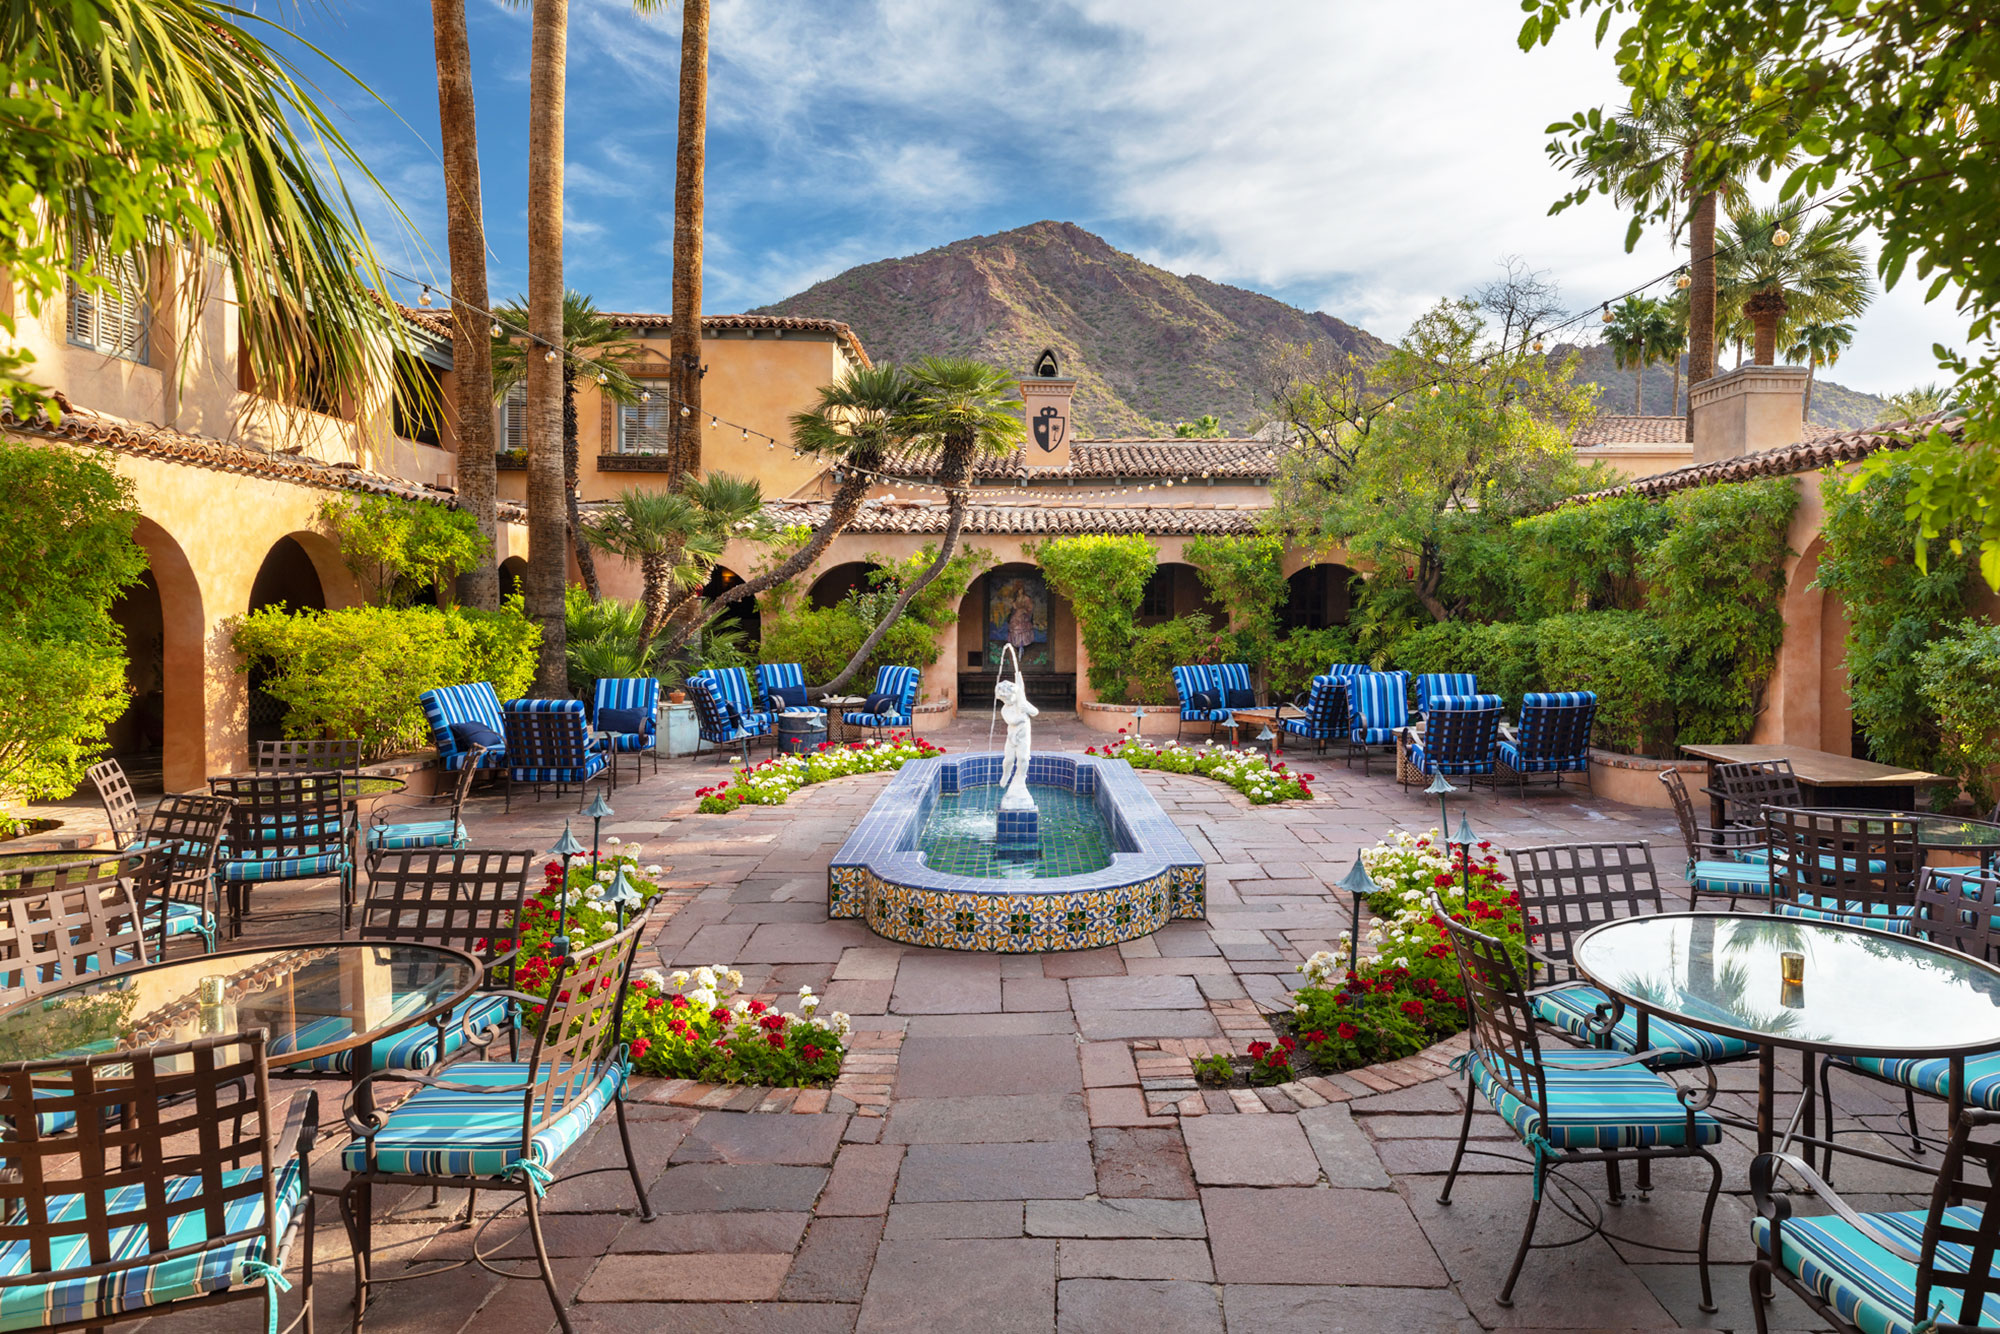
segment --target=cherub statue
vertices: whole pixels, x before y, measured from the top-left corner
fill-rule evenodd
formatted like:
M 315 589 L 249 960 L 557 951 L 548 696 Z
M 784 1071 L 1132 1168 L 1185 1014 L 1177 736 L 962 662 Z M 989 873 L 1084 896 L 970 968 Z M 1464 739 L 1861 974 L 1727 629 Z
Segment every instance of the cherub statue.
M 1007 727 L 1002 759 L 1000 810 L 1034 809 L 1034 803 L 1027 790 L 1031 741 L 1031 720 L 1039 711 L 1027 700 L 1018 672 L 1016 678 L 997 680 L 994 690 L 1001 706 L 1001 716 Z

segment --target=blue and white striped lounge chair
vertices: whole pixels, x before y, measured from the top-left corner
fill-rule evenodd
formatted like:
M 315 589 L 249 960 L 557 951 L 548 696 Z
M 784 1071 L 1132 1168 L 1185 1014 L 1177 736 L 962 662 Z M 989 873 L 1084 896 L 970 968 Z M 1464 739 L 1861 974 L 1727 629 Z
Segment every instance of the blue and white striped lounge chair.
M 1335 663 L 1328 666 L 1324 675 L 1336 677 L 1349 677 L 1365 674 L 1375 670 L 1367 664 L 1341 663 Z
M 1248 666 L 1241 663 L 1218 663 L 1208 666 L 1209 677 L 1214 689 L 1219 693 L 1223 707 L 1232 711 L 1238 708 L 1255 708 L 1257 704 Z
M 593 725 L 603 734 L 615 768 L 619 754 L 634 755 L 636 782 L 644 755 L 651 753 L 657 774 L 659 761 L 657 732 L 660 683 L 655 677 L 642 678 L 601 678 L 596 682 L 592 711 Z M 606 729 L 604 714 L 607 710 L 637 712 L 641 730 Z
M 1522 699 L 1515 739 L 1499 743 L 1499 778 L 1516 782 L 1523 796 L 1530 778 L 1551 777 L 1559 790 L 1564 773 L 1581 773 L 1589 783 L 1589 754 L 1597 700 L 1595 691 L 1528 693 Z
M 1415 676 L 1414 690 L 1416 711 L 1427 716 L 1436 698 L 1443 696 L 1463 697 L 1479 694 L 1476 673 L 1422 673 Z
M 1499 724 L 1503 701 L 1498 696 L 1473 694 L 1464 696 L 1432 695 L 1421 742 L 1406 732 L 1399 752 L 1398 779 L 1403 786 L 1425 782 L 1437 774 L 1492 781 L 1495 775 Z
M 1408 674 L 1400 671 L 1363 673 L 1351 678 L 1348 689 L 1350 712 L 1349 744 L 1347 762 L 1350 769 L 1353 758 L 1363 758 L 1364 773 L 1368 772 L 1373 755 L 1379 749 L 1391 752 L 1400 742 L 1400 735 L 1409 723 L 1407 700 Z
M 764 663 L 756 668 L 757 685 L 764 696 L 768 712 L 776 714 L 788 710 L 824 714 L 828 711 L 822 706 L 806 702 L 804 694 L 807 686 L 801 665 L 796 663 Z M 781 706 L 773 694 L 774 689 L 781 689 L 794 694 L 797 702 Z
M 516 784 L 532 784 L 538 802 L 543 783 L 555 783 L 560 794 L 572 783 L 587 793 L 589 783 L 608 770 L 609 758 L 603 744 L 589 734 L 583 702 L 572 699 L 519 699 L 506 702 L 503 711 L 508 756 L 506 810 L 511 811 L 511 795 Z M 611 789 L 616 791 L 616 772 L 608 772 Z M 579 809 L 586 798 L 579 797 Z
M 568 1154 L 590 1131 L 607 1107 L 614 1109 L 626 1167 L 644 1221 L 654 1217 L 632 1148 L 623 1104 L 629 1067 L 620 1029 L 633 953 L 651 918 L 644 914 L 622 932 L 563 962 L 549 988 L 549 1000 L 526 1061 L 462 1060 L 434 1075 L 369 1074 L 349 1094 L 349 1124 L 363 1130 L 353 1111 L 355 1096 L 376 1079 L 393 1078 L 418 1084 L 417 1091 L 351 1141 L 342 1153 L 342 1165 L 352 1174 L 343 1196 L 343 1212 L 356 1260 L 356 1326 L 365 1312 L 373 1283 L 371 1187 L 384 1184 L 521 1193 L 539 1271 L 565 1334 L 572 1328 L 543 1236 L 542 1198 Z
M 1721 1186 L 1722 1168 L 1706 1147 L 1722 1140 L 1721 1123 L 1694 1105 L 1697 1089 L 1679 1087 L 1646 1067 L 1657 1054 L 1543 1049 L 1526 974 L 1511 953 L 1509 944 L 1457 922 L 1434 893 L 1431 905 L 1450 936 L 1471 1020 L 1469 1051 L 1452 1063 L 1466 1074 L 1465 1111 L 1457 1150 L 1438 1200 L 1447 1205 L 1467 1151 L 1475 1088 L 1533 1155 L 1532 1192 L 1522 1238 L 1496 1300 L 1507 1306 L 1533 1239 L 1549 1173 L 1575 1164 L 1608 1166 L 1614 1204 L 1619 1201 L 1617 1163 L 1675 1158 L 1700 1158 L 1709 1164 L 1711 1176 L 1697 1248 L 1703 1310 L 1714 1309 L 1707 1254 L 1708 1227 Z M 1715 1088 L 1714 1071 L 1703 1068 L 1710 1095 Z
M 1733 825 L 1711 830 L 1699 824 L 1690 795 L 1678 770 L 1670 769 L 1656 775 L 1669 792 L 1687 850 L 1686 877 L 1689 883 L 1690 907 L 1699 908 L 1702 896 L 1727 898 L 1733 911 L 1740 897 L 1769 901 L 1773 891 L 1764 829 Z
M 501 703 L 493 686 L 485 681 L 427 690 L 418 699 L 431 729 L 433 744 L 445 769 L 454 771 L 471 761 L 471 745 L 458 739 L 451 730 L 452 723 L 476 724 L 504 737 L 504 725 Z M 488 743 L 492 747 L 477 760 L 480 768 L 496 769 L 504 766 L 507 759 L 503 743 Z
M 739 667 L 725 668 L 708 668 L 697 674 L 711 682 L 722 699 L 731 704 L 746 722 L 754 720 L 763 724 L 768 729 L 775 729 L 777 712 L 767 707 L 760 708 L 754 700 L 749 672 Z
M 1180 707 L 1180 721 L 1176 731 L 1177 741 L 1185 724 L 1191 722 L 1205 722 L 1213 726 L 1228 723 L 1232 717 L 1230 711 L 1221 705 L 1222 696 L 1207 665 L 1182 665 L 1171 668 Z M 1208 699 L 1213 699 L 1213 707 L 1207 704 Z
M 851 711 L 843 714 L 843 721 L 850 726 L 870 727 L 876 731 L 878 740 L 883 732 L 892 727 L 908 728 L 912 725 L 913 711 L 920 679 L 919 671 L 915 666 L 887 665 L 879 668 L 871 696 L 882 695 L 892 697 L 893 711 L 874 713 Z
M 344 928 L 353 907 L 355 833 L 352 822 L 354 808 L 341 775 L 291 772 L 242 776 L 219 776 L 209 779 L 212 795 L 234 800 L 226 843 L 221 853 L 221 882 L 228 890 L 230 936 L 239 934 L 254 885 L 265 882 L 338 878 Z
M 1322 675 L 1313 678 L 1310 690 L 1301 706 L 1305 717 L 1283 719 L 1282 726 L 1287 733 L 1314 740 L 1322 753 L 1327 743 L 1345 737 L 1348 730 L 1347 678 Z
M 719 756 L 726 745 L 740 747 L 743 760 L 748 764 L 750 743 L 761 738 L 775 739 L 773 725 L 761 714 L 742 715 L 734 705 L 724 698 L 715 679 L 701 671 L 686 678 L 686 688 L 696 711 L 698 738 L 695 754 L 699 754 L 703 741 L 715 747 Z

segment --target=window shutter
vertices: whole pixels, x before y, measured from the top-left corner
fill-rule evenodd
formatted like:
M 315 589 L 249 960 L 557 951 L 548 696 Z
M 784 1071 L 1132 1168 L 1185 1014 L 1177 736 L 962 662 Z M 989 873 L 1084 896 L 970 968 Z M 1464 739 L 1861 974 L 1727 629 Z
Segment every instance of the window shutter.
M 618 450 L 624 453 L 667 453 L 670 441 L 669 395 L 665 391 L 665 382 L 638 381 L 641 390 L 654 390 L 653 402 L 620 405 L 618 413 Z
M 510 452 L 524 452 L 527 448 L 525 413 L 525 386 L 518 384 L 509 389 L 503 401 L 504 449 Z
M 67 338 L 71 343 L 114 356 L 143 363 L 148 359 L 149 304 L 145 297 L 144 276 L 133 254 L 120 255 L 106 267 L 111 286 L 101 292 L 91 292 L 71 281 L 69 290 Z

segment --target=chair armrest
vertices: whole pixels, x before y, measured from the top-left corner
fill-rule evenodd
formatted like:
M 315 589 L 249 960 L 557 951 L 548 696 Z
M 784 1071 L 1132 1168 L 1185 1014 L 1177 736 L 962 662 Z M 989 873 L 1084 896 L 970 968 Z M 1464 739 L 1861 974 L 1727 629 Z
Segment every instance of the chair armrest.
M 1782 1254 L 1781 1227 L 1793 1215 L 1790 1198 L 1774 1189 L 1780 1171 L 1795 1177 L 1818 1197 L 1839 1217 L 1869 1239 L 1899 1258 L 1914 1265 L 1921 1264 L 1921 1255 L 1904 1242 L 1875 1226 L 1845 1201 L 1803 1161 L 1788 1153 L 1759 1154 L 1752 1162 L 1750 1174 L 1754 1206 L 1758 1215 L 1770 1223 L 1770 1259 L 1777 1260 Z
M 436 797 L 419 798 L 417 802 L 401 803 L 390 806 L 379 806 L 371 810 L 369 824 L 373 827 L 380 827 L 384 825 L 409 822 L 396 817 L 403 814 L 419 816 L 434 816 L 438 810 L 449 810 L 450 794 L 443 794 L 442 805 L 419 804 L 439 801 Z
M 273 1148 L 274 1159 L 280 1158 L 288 1151 L 296 1151 L 302 1159 L 308 1157 L 317 1140 L 319 1128 L 319 1095 L 317 1090 L 307 1090 L 301 1095 L 295 1095 L 290 1099 L 286 1116 L 278 1131 Z

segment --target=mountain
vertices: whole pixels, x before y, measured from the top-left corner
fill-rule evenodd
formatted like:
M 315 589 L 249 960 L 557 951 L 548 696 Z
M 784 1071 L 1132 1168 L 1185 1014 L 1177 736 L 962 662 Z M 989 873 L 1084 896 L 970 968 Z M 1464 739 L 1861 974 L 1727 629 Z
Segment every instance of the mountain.
M 908 362 L 926 354 L 973 356 L 1026 373 L 1043 347 L 1054 347 L 1065 374 L 1077 377 L 1076 428 L 1079 435 L 1144 436 L 1161 433 L 1162 425 L 1214 413 L 1230 433 L 1246 432 L 1257 422 L 1271 356 L 1282 344 L 1328 341 L 1372 359 L 1387 350 L 1378 338 L 1329 315 L 1304 312 L 1268 296 L 1190 275 L 1179 277 L 1123 252 L 1074 224 L 1046 220 L 1017 230 L 963 240 L 916 255 L 858 266 L 755 313 L 811 315 L 848 322 L 876 361 Z
M 1328 314 L 1303 311 L 1266 295 L 1154 267 L 1069 222 L 1042 221 L 1015 230 L 962 240 L 915 255 L 857 266 L 754 313 L 834 318 L 849 323 L 876 361 L 908 362 L 925 355 L 973 356 L 1026 373 L 1042 347 L 1055 348 L 1065 373 L 1077 377 L 1076 430 L 1087 436 L 1145 436 L 1161 433 L 1164 424 L 1215 414 L 1229 434 L 1247 432 L 1260 421 L 1268 365 L 1280 345 L 1326 341 L 1371 360 L 1389 349 L 1380 338 Z M 1873 423 L 1880 399 L 1820 379 L 1815 385 L 1809 418 L 1813 423 L 1844 427 Z M 1633 411 L 1633 373 L 1617 369 L 1607 347 L 1583 346 L 1579 378 L 1601 384 L 1600 410 L 1622 415 Z M 1672 375 L 1657 365 L 1645 374 L 1645 413 L 1671 414 Z

